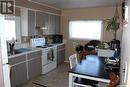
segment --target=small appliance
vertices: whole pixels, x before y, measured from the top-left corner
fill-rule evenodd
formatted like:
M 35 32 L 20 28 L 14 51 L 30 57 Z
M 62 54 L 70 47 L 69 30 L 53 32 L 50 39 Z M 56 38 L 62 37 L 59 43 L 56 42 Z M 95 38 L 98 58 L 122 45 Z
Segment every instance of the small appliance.
M 53 35 L 52 40 L 53 40 L 52 43 L 62 43 L 63 41 L 63 35 L 55 34 L 57 35 Z

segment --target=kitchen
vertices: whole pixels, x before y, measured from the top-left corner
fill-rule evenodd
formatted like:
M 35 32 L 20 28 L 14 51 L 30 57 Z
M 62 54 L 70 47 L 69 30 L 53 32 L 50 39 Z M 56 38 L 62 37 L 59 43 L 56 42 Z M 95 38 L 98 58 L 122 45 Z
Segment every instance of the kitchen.
M 53 10 L 53 8 L 50 8 L 46 6 L 46 9 L 51 9 L 48 11 L 52 11 L 52 12 L 47 12 L 45 9 L 41 10 L 44 6 L 33 8 L 35 9 L 29 7 L 29 8 L 25 6 L 16 5 L 15 10 L 15 15 L 6 15 L 5 20 L 5 24 L 9 26 L 5 26 L 5 31 L 7 35 L 6 40 L 8 40 L 7 45 L 8 54 L 9 58 L 8 61 L 11 67 L 10 75 L 11 79 L 11 87 L 15 87 L 27 82 L 29 80 L 39 75 L 48 73 L 49 72 L 56 68 L 57 66 L 64 62 L 65 58 L 65 45 L 63 42 L 63 37 L 64 36 L 60 35 L 60 15 L 57 13 L 53 12 Z M 25 0 L 25 2 L 33 4 L 37 6 L 40 5 Z M 12 32 L 11 32 L 7 29 L 11 29 Z M 19 4 L 20 3 L 22 1 L 18 1 Z M 43 35 L 44 33 L 44 37 Z
M 16 41 L 11 41 L 7 43 L 9 45 L 7 45 L 10 56 L 9 57 L 9 63 L 11 66 L 11 86 L 14 87 L 15 87 L 24 83 L 41 74 L 45 74 L 51 71 L 57 67 L 57 65 L 63 63 L 65 59 L 64 54 L 65 56 L 65 45 L 62 40 L 63 40 L 63 36 L 59 34 L 59 27 L 58 29 L 60 19 L 56 16 L 46 14 L 42 12 L 37 11 L 29 10 L 26 8 L 20 8 L 20 22 L 21 26 L 19 29 L 21 28 L 22 33 L 18 33 L 22 35 L 22 41 L 21 39 L 22 45 L 19 41 L 20 39 L 18 39 L 16 43 Z M 45 30 L 47 29 L 42 29 L 40 28 L 44 27 L 48 28 L 47 31 Z M 53 32 L 48 29 L 54 28 L 54 30 Z M 42 36 L 44 30 L 47 32 Z M 62 52 L 63 54 L 59 56 L 59 55 L 56 54 L 61 54 Z M 14 47 L 11 46 L 15 46 L 15 51 L 14 48 Z M 23 59 L 24 60 L 19 60 L 19 59 Z M 17 21 L 16 24 L 18 23 Z M 48 23 L 43 23 L 46 22 Z M 36 30 L 35 28 L 36 25 Z M 19 17 L 18 15 L 17 17 Z M 11 49 L 12 47 L 13 49 Z M 20 77 L 19 75 L 20 73 Z M 43 20 L 44 19 L 46 20 Z M 58 30 L 55 30 L 56 29 Z M 13 51 L 15 52 L 12 52 Z M 22 72 L 23 71 L 25 72 Z M 16 74 L 17 73 L 19 74 Z
M 16 38 L 15 38 L 11 41 L 9 41 L 7 46 L 9 53 L 9 60 L 8 60 L 12 68 L 12 72 L 16 73 L 17 70 L 20 73 L 15 74 L 13 74 L 14 78 L 10 78 L 15 80 L 11 80 L 13 84 L 13 86 L 20 85 L 37 76 L 41 74 L 39 73 L 45 74 L 56 68 L 59 65 L 68 60 L 69 55 L 73 53 L 74 51 L 74 47 L 75 43 L 81 44 L 80 43 L 84 44 L 88 41 L 74 40 L 69 39 L 68 30 L 67 31 L 68 24 L 67 24 L 69 19 L 97 19 L 105 19 L 111 17 L 113 14 L 113 7 L 104 7 L 104 9 L 101 7 L 95 8 L 81 9 L 74 10 L 72 9 L 62 10 L 49 5 L 38 3 L 33 0 L 16 0 L 15 3 L 16 4 L 15 11 L 15 17 L 13 16 L 9 16 L 5 17 L 8 21 L 8 19 L 15 20 L 16 26 Z M 111 33 L 106 33 L 104 30 L 105 34 L 103 36 L 103 40 L 110 41 L 112 37 Z M 14 42 L 15 44 L 15 52 L 10 48 L 9 43 L 13 45 Z M 121 39 L 121 32 L 118 32 L 118 39 Z M 99 11 L 98 16 L 94 15 L 90 15 L 92 14 L 96 14 L 94 13 L 98 11 Z M 49 56 L 51 53 L 51 55 L 48 61 L 47 55 L 47 51 Z M 20 78 L 16 78 L 19 77 L 19 74 L 22 74 Z M 75 14 L 76 10 L 78 12 L 76 16 Z M 83 13 L 86 11 L 85 15 L 79 12 Z M 58 40 L 54 37 L 58 37 L 59 42 Z M 107 13 L 108 10 L 111 13 Z M 51 62 L 47 62 L 50 61 L 51 59 Z M 16 83 L 14 82 L 19 81 Z M 72 47 L 71 49 L 69 48 Z M 15 60 L 10 60 L 13 59 Z M 44 59 L 43 61 L 41 60 Z

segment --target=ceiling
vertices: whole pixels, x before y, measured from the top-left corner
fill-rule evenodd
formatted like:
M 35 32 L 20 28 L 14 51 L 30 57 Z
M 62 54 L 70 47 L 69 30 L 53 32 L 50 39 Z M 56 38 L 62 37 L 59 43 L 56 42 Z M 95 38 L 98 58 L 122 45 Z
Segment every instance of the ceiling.
M 112 6 L 117 4 L 120 0 L 29 0 L 32 1 L 40 2 L 41 3 L 46 4 L 59 8 L 63 9 L 66 8 L 77 8 L 90 7 L 105 6 Z

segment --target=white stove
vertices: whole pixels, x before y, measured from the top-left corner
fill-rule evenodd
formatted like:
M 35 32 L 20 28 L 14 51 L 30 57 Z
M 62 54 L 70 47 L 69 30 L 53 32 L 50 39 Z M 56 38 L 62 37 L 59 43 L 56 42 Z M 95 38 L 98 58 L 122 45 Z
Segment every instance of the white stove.
M 55 45 L 51 45 L 47 44 L 46 46 L 45 42 L 45 38 L 34 38 L 30 40 L 30 45 L 31 47 L 35 47 L 41 49 L 42 51 L 42 74 L 45 74 L 54 69 L 57 67 L 57 46 Z

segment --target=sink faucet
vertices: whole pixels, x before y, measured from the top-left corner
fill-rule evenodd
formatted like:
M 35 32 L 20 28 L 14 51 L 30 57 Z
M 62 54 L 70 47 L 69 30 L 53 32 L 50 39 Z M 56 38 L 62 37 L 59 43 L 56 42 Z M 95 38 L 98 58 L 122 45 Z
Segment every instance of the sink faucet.
M 10 54 L 14 54 L 15 49 L 14 48 L 15 42 L 11 43 L 9 43 L 10 53 Z

